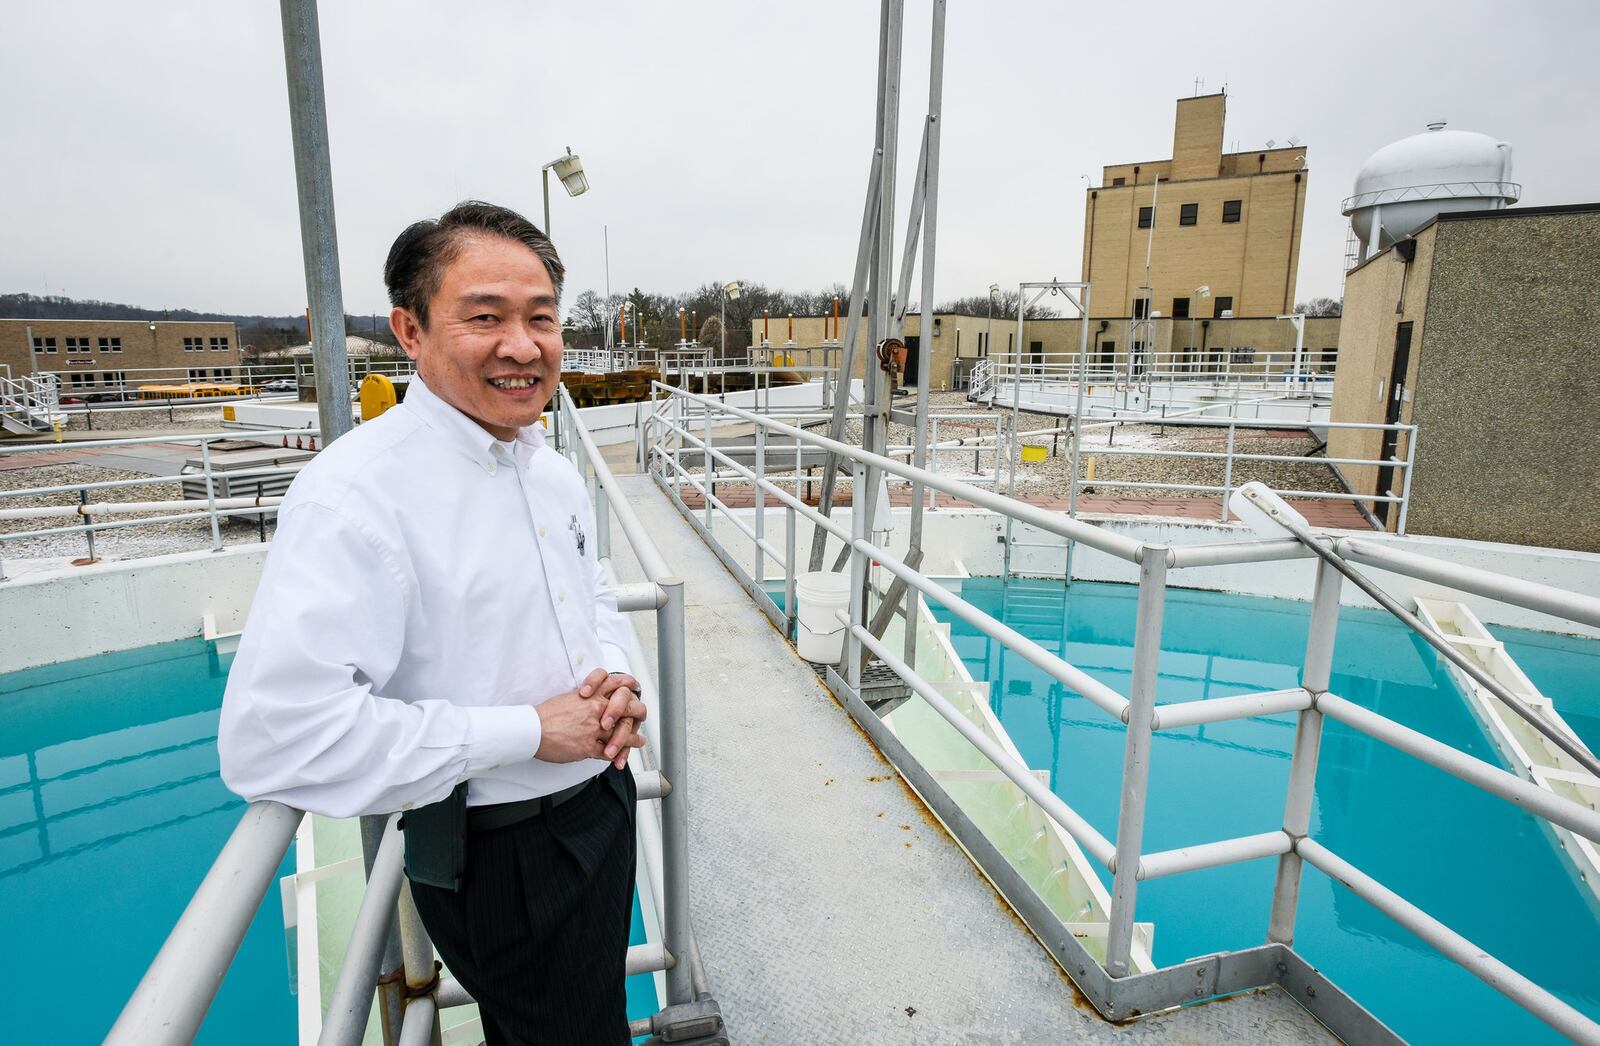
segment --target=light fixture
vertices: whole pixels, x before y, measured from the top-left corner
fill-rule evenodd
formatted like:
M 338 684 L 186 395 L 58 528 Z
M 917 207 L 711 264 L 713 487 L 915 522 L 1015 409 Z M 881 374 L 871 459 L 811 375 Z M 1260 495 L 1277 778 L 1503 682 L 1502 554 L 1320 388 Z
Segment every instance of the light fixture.
M 548 237 L 550 233 L 550 219 L 548 177 L 549 171 L 553 168 L 569 196 L 581 195 L 590 188 L 580 159 L 568 146 L 566 154 L 544 165 L 541 169 L 541 173 L 544 207 L 544 233 Z
M 731 281 L 723 285 L 723 292 L 729 300 L 738 300 L 740 293 L 740 284 L 736 281 Z
M 581 195 L 588 190 L 589 186 L 580 158 L 567 147 L 567 154 L 546 165 L 546 169 L 553 168 L 569 196 Z
M 1001 286 L 997 283 L 992 283 L 989 288 L 989 294 L 992 298 L 1001 292 Z
M 1211 291 L 1208 285 L 1203 284 L 1195 289 L 1196 296 L 1203 300 L 1211 297 Z

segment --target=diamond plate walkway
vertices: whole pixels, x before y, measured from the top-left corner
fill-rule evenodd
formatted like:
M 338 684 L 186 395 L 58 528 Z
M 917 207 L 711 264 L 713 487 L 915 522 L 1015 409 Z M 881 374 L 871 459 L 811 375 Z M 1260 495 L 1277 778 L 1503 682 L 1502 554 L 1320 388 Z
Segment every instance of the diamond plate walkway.
M 1197 1006 L 1118 1028 L 1099 1018 L 943 829 L 923 807 L 647 476 L 621 478 L 637 513 L 666 558 L 686 581 L 692 904 L 704 965 L 736 1046 L 807 1044 L 1262 1043 L 1320 1044 L 1337 1041 L 1277 989 Z M 623 582 L 643 579 L 615 525 L 615 567 Z M 649 650 L 654 616 L 634 615 Z

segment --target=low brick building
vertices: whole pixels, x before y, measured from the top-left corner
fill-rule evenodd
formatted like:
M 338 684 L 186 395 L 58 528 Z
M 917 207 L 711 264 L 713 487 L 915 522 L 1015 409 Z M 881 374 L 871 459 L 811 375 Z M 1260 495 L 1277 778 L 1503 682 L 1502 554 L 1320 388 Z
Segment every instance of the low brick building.
M 200 322 L 153 320 L 100 320 L 0 319 L 0 367 L 8 368 L 13 378 L 32 373 L 53 373 L 59 377 L 63 393 L 88 392 L 127 384 L 227 380 L 240 377 L 240 349 L 236 325 L 230 322 Z

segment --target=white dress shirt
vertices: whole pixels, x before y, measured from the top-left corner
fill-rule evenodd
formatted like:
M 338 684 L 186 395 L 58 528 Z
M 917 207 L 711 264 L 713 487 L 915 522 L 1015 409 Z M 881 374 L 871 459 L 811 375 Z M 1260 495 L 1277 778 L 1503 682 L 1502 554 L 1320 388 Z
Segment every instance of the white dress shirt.
M 606 762 L 551 763 L 533 758 L 542 738 L 536 704 L 575 687 L 594 668 L 626 672 L 627 629 L 596 558 L 592 507 L 581 475 L 532 425 L 504 444 L 413 378 L 404 403 L 336 440 L 297 476 L 280 507 L 277 530 L 228 680 L 218 738 L 223 781 L 246 800 L 270 799 L 333 817 L 392 812 L 440 800 L 468 778 L 470 805 L 515 801 L 554 792 L 596 775 Z

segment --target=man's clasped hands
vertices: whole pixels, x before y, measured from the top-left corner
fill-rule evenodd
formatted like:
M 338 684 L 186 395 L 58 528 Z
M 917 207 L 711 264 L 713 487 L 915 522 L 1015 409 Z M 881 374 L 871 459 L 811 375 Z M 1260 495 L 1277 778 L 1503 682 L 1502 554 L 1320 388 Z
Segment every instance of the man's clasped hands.
M 638 697 L 638 683 L 632 676 L 621 673 L 608 673 L 604 668 L 592 671 L 575 690 L 559 694 L 536 706 L 541 725 L 541 736 L 536 758 L 550 762 L 571 762 L 589 758 L 606 758 L 620 770 L 626 764 L 629 749 L 643 747 L 646 739 L 636 728 L 647 716 L 647 708 Z

